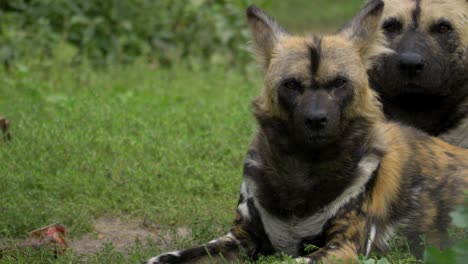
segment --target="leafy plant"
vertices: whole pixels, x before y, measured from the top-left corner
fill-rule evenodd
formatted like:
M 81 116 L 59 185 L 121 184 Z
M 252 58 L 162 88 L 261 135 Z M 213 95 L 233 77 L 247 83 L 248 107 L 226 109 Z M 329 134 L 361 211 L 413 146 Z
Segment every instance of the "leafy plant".
M 463 206 L 459 206 L 455 211 L 451 213 L 452 220 L 452 224 L 457 227 L 462 231 L 464 237 L 463 237 L 451 246 L 445 249 L 441 250 L 435 247 L 429 247 L 425 252 L 424 258 L 424 262 L 428 264 L 452 264 L 465 263 L 468 258 L 468 237 L 464 231 L 468 226 L 468 198 L 466 198 Z
M 385 258 L 378 259 L 376 260 L 371 258 L 367 259 L 363 256 L 360 256 L 358 259 L 358 263 L 361 264 L 390 264 L 390 262 Z
M 0 61 L 6 65 L 15 60 L 39 55 L 44 59 L 53 57 L 58 50 L 53 48 L 63 41 L 76 47 L 76 52 L 68 59 L 73 62 L 88 60 L 97 65 L 106 65 L 114 63 L 128 63 L 142 57 L 157 66 L 170 66 L 184 60 L 193 66 L 199 66 L 208 63 L 218 65 L 244 65 L 249 59 L 246 47 L 248 33 L 245 21 L 244 9 L 251 2 L 247 0 L 224 1 L 219 0 L 159 1 L 147 0 L 6 0 L 0 6 L 0 47 Z

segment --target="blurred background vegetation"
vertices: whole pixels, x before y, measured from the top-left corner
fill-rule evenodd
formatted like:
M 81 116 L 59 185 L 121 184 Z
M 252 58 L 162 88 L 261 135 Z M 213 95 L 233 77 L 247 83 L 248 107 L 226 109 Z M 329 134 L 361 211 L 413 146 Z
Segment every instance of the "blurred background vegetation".
M 0 0 L 0 63 L 8 69 L 25 61 L 37 63 L 41 65 L 62 62 L 73 65 L 85 62 L 97 66 L 103 66 L 111 64 L 128 64 L 140 59 L 157 67 L 169 67 L 183 63 L 191 66 L 226 65 L 230 67 L 242 67 L 251 60 L 247 50 L 248 34 L 245 18 L 245 8 L 253 1 L 245 0 L 191 0 L 187 1 L 151 0 Z M 273 1 L 259 0 L 253 2 L 266 10 L 292 31 L 332 31 L 351 17 L 361 4 L 363 0 L 309 0 Z

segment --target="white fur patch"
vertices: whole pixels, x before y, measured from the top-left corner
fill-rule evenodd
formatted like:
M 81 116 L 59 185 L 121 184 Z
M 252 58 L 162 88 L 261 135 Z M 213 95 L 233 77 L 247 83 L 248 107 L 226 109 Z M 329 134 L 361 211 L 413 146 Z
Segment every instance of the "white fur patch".
M 236 244 L 236 245 L 241 246 L 241 244 L 239 240 L 230 232 L 225 236 L 227 237 L 234 241 Z
M 287 221 L 282 220 L 271 214 L 256 201 L 255 205 L 259 210 L 265 230 L 275 249 L 293 256 L 296 256 L 298 252 L 298 247 L 301 240 L 306 237 L 315 235 L 320 233 L 326 220 L 331 217 L 328 213 L 328 211 L 323 211 L 303 219 L 294 218 Z
M 361 159 L 358 165 L 359 170 L 359 174 L 351 186 L 350 186 L 335 200 L 327 206 L 333 211 L 333 215 L 345 204 L 360 194 L 364 189 L 366 184 L 370 179 L 372 175 L 377 168 L 380 163 L 381 157 L 375 154 L 369 154 Z
M 311 259 L 307 258 L 295 258 L 294 261 L 296 263 L 303 264 L 307 264 L 312 263 Z
M 249 210 L 247 201 L 245 201 L 240 204 L 239 203 L 238 210 L 241 216 L 242 215 L 245 219 L 249 220 L 250 218 Z
M 258 168 L 262 167 L 262 164 L 259 162 L 251 158 L 248 157 L 244 160 L 244 164 L 250 167 L 254 167 Z
M 250 198 L 252 198 L 252 194 L 249 192 L 249 188 L 248 184 L 244 178 L 244 180 L 241 186 L 241 190 L 240 192 L 244 198 L 244 199 L 238 206 L 238 210 L 241 215 L 247 219 L 250 219 L 250 215 L 247 200 Z
M 240 245 L 240 243 L 230 231 L 228 234 L 227 234 L 223 237 L 209 241 L 207 244 L 214 244 L 219 242 L 223 242 L 222 241 L 227 239 L 233 241 L 238 245 Z
M 382 251 L 388 250 L 390 246 L 389 243 L 390 239 L 395 235 L 396 228 L 391 224 L 386 226 L 385 230 L 378 230 L 378 232 L 376 232 L 376 236 L 374 240 L 374 242 L 377 248 Z
M 321 232 L 326 221 L 335 215 L 339 209 L 352 199 L 356 197 L 363 192 L 365 185 L 369 180 L 380 162 L 380 157 L 374 154 L 370 154 L 362 158 L 358 165 L 359 170 L 358 175 L 353 184 L 348 187 L 339 197 L 325 207 L 320 211 L 306 218 L 292 218 L 287 221 L 282 220 L 271 214 L 266 209 L 265 210 L 254 196 L 255 190 L 255 183 L 247 178 L 244 181 L 245 186 L 254 198 L 254 203 L 260 214 L 265 230 L 275 249 L 293 256 L 297 255 L 300 241 L 306 237 L 314 236 Z
M 250 195 L 247 184 L 245 181 L 245 179 L 242 183 L 241 187 L 241 191 L 240 192 L 244 197 L 244 199 L 250 198 Z
M 226 236 L 233 239 L 237 240 L 231 232 L 229 232 Z
M 160 260 L 162 256 L 171 255 L 176 256 L 174 257 L 179 257 L 180 255 L 179 251 L 174 251 L 165 253 L 162 254 L 157 256 L 150 259 L 146 261 L 146 264 L 160 263 Z
M 374 240 L 376 233 L 376 226 L 373 224 L 371 227 L 369 237 L 367 243 L 366 253 L 365 256 L 367 257 L 369 254 L 371 250 Z

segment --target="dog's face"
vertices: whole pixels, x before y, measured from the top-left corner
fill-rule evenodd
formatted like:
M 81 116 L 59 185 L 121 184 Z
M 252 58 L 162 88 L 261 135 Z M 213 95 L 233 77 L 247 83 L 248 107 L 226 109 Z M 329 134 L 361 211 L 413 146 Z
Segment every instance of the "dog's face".
M 381 28 L 391 49 L 395 51 L 392 55 L 382 56 L 381 60 L 369 73 L 371 77 L 372 85 L 379 93 L 383 99 L 411 112 L 416 111 L 433 111 L 441 104 L 448 104 L 447 99 L 456 100 L 467 93 L 466 89 L 468 65 L 468 0 L 386 0 L 386 5 L 382 19 Z
M 374 53 L 383 52 L 367 48 L 366 44 L 377 35 L 379 21 L 383 6 L 382 1 L 372 1 L 353 22 L 349 24 L 347 28 L 335 35 L 320 37 L 312 35 L 304 37 L 293 36 L 288 33 L 271 18 L 258 8 L 254 7 L 249 8 L 247 12 L 255 49 L 258 58 L 265 71 L 265 82 L 262 94 L 256 101 L 256 111 L 263 115 L 283 120 L 287 125 L 288 131 L 296 143 L 304 147 L 311 148 L 323 147 L 336 141 L 349 124 L 355 119 L 374 115 L 378 116 L 380 112 L 378 103 L 373 93 L 368 87 L 366 71 L 370 62 L 368 58 Z
M 365 70 L 359 57 L 352 45 L 343 38 L 325 37 L 321 39 L 313 36 L 303 38 L 287 37 L 278 42 L 265 77 L 267 93 L 270 93 L 278 110 L 288 121 L 290 131 L 297 142 L 302 145 L 325 145 L 335 141 L 348 122 L 346 115 L 354 107 L 353 102 L 357 102 L 360 93 L 365 85 L 364 81 Z

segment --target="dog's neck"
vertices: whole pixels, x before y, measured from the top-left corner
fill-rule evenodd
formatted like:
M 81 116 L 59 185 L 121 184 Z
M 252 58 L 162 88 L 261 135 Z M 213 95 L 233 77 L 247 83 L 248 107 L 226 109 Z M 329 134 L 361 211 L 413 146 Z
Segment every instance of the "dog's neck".
M 259 196 L 262 206 L 275 215 L 286 217 L 292 216 L 299 217 L 305 217 L 317 211 L 334 200 L 348 187 L 353 183 L 358 174 L 358 165 L 362 158 L 372 151 L 369 142 L 371 125 L 363 120 L 357 120 L 349 124 L 348 128 L 344 130 L 339 140 L 335 143 L 313 151 L 309 149 L 305 150 L 300 146 L 295 144 L 288 132 L 285 122 L 274 118 L 258 120 L 261 127 L 253 146 L 262 166 L 269 169 L 255 172 L 259 175 L 252 175 L 258 186 Z
M 291 158 L 308 162 L 306 163 L 335 162 L 344 158 L 348 158 L 350 153 L 362 151 L 367 148 L 370 138 L 372 127 L 372 123 L 363 119 L 356 119 L 350 122 L 341 132 L 335 141 L 327 145 L 312 147 L 297 144 L 293 137 L 289 132 L 287 121 L 271 117 L 257 117 L 257 121 L 259 125 L 259 134 L 262 136 L 263 148 L 268 149 L 268 153 L 272 153 L 272 158 L 282 160 L 286 158 Z
M 466 80 L 464 83 L 459 84 L 462 88 L 459 90 L 467 92 L 463 94 L 455 94 L 448 96 L 442 97 L 433 96 L 432 99 L 428 99 L 421 95 L 420 97 L 402 99 L 405 97 L 390 98 L 384 94 L 380 95 L 384 107 L 383 108 L 387 119 L 401 122 L 412 126 L 424 131 L 433 136 L 437 136 L 457 127 L 463 119 L 468 116 L 468 83 Z M 374 82 L 373 87 L 379 87 Z

